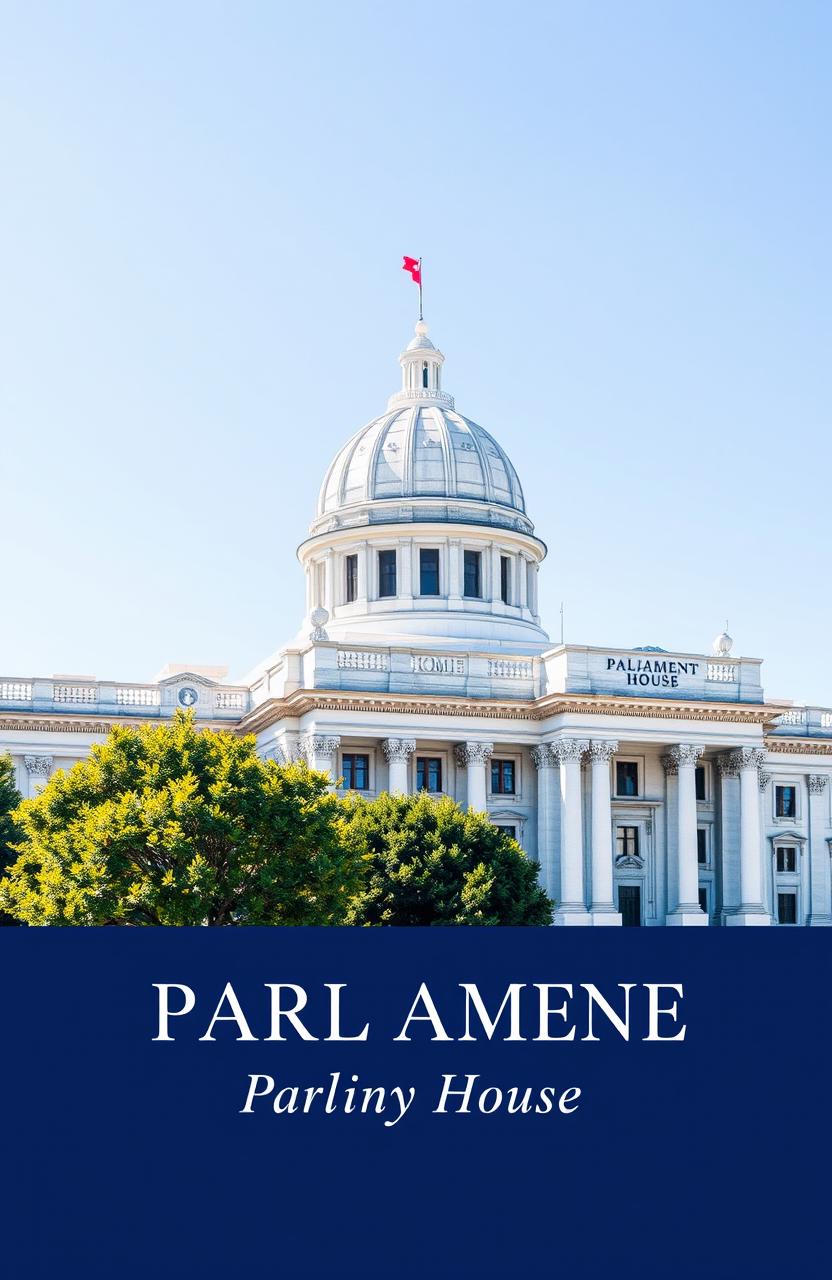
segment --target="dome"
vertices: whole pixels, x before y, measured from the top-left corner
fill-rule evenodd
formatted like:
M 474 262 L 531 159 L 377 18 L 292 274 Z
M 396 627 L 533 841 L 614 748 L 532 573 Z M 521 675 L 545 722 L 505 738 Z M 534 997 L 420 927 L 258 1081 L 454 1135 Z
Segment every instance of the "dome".
M 440 385 L 444 357 L 429 338 L 426 324 L 420 319 L 414 337 L 399 357 L 403 386 L 389 398 L 386 411 L 363 427 L 341 448 L 326 472 L 309 535 L 297 550 L 307 581 L 307 613 L 302 637 L 329 642 L 388 644 L 393 636 L 405 644 L 435 643 L 450 648 L 473 644 L 490 652 L 538 653 L 550 643 L 538 615 L 538 570 L 547 552 L 526 512 L 522 488 L 510 459 L 489 432 L 456 411 L 453 399 Z
M 487 431 L 455 410 L 453 398 L 441 390 L 441 368 L 445 358 L 427 335 L 427 325 L 420 320 L 413 339 L 399 357 L 403 373 L 403 389 L 390 397 L 387 411 L 360 429 L 340 450 L 327 471 L 319 496 L 313 533 L 352 524 L 428 520 L 469 522 L 513 528 L 532 534 L 533 526 L 526 514 L 524 496 L 516 470 L 504 450 Z
M 347 506 L 387 499 L 449 498 L 494 503 L 525 514 L 525 504 L 518 476 L 506 453 L 486 430 L 455 412 L 438 405 L 426 407 L 415 405 L 395 409 L 365 425 L 340 451 L 330 467 L 320 493 L 317 512 L 319 517 Z

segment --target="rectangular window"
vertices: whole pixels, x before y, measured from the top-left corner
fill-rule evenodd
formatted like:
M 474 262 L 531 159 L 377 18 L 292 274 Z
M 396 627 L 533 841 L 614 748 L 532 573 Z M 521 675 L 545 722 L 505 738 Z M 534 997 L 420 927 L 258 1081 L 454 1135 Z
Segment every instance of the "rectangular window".
M 481 598 L 481 553 L 474 551 L 464 550 L 464 596 L 471 598 Z
M 417 757 L 416 767 L 417 773 L 417 790 L 422 790 L 439 794 L 442 790 L 442 758 Z
M 616 766 L 616 794 L 621 797 L 634 797 L 639 795 L 638 776 L 638 762 L 624 761 L 617 761 Z
M 697 801 L 704 801 L 707 799 L 706 788 L 706 771 L 704 766 L 697 766 L 695 770 L 695 781 L 696 797 Z
M 341 772 L 343 777 L 345 789 L 363 791 L 369 789 L 369 758 L 367 754 L 344 753 L 342 757 L 342 767 Z
M 776 851 L 776 867 L 778 872 L 787 873 L 794 873 L 797 869 L 797 850 L 793 847 L 778 847 Z
M 636 826 L 618 826 L 616 834 L 616 849 L 617 857 L 638 857 L 639 843 L 639 832 Z
M 345 574 L 346 602 L 350 603 L 356 600 L 358 592 L 358 558 L 357 554 L 346 555 L 345 562 Z
M 700 887 L 698 893 L 700 909 L 707 915 L 708 913 L 708 892 L 707 887 Z
M 502 832 L 511 838 L 517 840 L 517 829 L 515 825 L 495 824 L 497 830 Z
M 697 828 L 697 843 L 698 863 L 701 865 L 707 865 L 707 834 L 705 828 Z
M 501 599 L 504 604 L 510 604 L 510 559 L 506 556 L 500 556 L 500 577 Z
M 396 597 L 397 591 L 396 550 L 386 550 L 378 552 L 379 582 L 379 598 Z
M 797 811 L 797 790 L 796 786 L 776 786 L 776 816 L 783 817 L 795 818 Z
M 491 788 L 492 794 L 515 794 L 515 764 L 514 760 L 492 759 L 491 764 Z
M 420 565 L 420 596 L 436 596 L 440 595 L 439 578 L 439 550 L 435 548 L 424 548 L 419 551 Z
M 777 894 L 778 902 L 778 923 L 784 925 L 794 925 L 797 923 L 796 900 L 796 894 L 791 892 L 785 892 Z

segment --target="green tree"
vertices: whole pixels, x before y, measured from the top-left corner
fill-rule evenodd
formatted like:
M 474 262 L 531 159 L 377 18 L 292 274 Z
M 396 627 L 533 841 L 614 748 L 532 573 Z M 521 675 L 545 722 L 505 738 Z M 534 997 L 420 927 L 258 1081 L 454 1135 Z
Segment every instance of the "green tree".
M 550 925 L 554 905 L 537 882 L 537 865 L 526 858 L 516 841 L 490 824 L 486 815 L 475 812 L 465 813 L 450 799 L 433 800 L 424 793 L 416 796 L 382 795 L 371 802 L 357 797 L 345 798 L 344 839 L 362 858 L 365 872 L 361 889 L 351 900 L 346 923 L 362 925 Z
M 284 766 L 257 758 L 254 738 L 196 728 L 192 714 L 180 713 L 170 725 L 114 728 L 107 741 L 69 771 L 55 773 L 38 797 L 23 802 L 16 811 L 21 833 L 18 858 L 0 884 L 0 906 L 21 921 L 34 925 L 292 925 L 340 923 L 355 879 L 355 859 L 339 839 L 339 801 L 328 791 L 326 776 L 299 765 Z
M 16 856 L 14 846 L 19 837 L 20 833 L 13 815 L 21 800 L 21 796 L 16 786 L 14 766 L 10 755 L 5 754 L 0 757 L 0 875 L 4 872 Z M 0 910 L 0 926 L 15 923 L 9 915 Z

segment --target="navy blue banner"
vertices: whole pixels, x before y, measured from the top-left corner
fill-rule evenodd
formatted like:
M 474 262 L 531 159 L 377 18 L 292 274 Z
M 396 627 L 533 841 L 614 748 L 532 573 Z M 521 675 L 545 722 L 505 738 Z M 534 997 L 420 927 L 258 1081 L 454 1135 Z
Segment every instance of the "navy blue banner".
M 828 1178 L 811 1167 L 829 1144 L 829 934 L 807 930 L 460 930 L 0 929 L 3 1023 L 2 1259 L 11 1277 L 215 1277 L 247 1274 L 301 1277 L 512 1277 L 529 1274 L 745 1277 L 806 1274 L 825 1264 Z

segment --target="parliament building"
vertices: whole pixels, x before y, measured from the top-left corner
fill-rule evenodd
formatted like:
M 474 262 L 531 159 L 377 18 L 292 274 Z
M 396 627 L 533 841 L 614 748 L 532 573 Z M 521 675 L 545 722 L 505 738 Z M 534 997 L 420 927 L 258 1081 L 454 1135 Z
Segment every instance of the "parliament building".
M 0 748 L 13 756 L 22 794 L 33 795 L 55 769 L 70 767 L 116 724 L 163 720 L 190 706 L 203 726 L 254 734 L 263 757 L 302 759 L 329 773 L 335 786 L 363 793 L 429 791 L 486 813 L 538 863 L 541 882 L 555 902 L 557 925 L 832 925 L 832 710 L 765 701 L 759 659 L 733 656 L 731 638 L 723 632 L 706 654 L 551 643 L 538 612 L 538 579 L 547 551 L 527 512 L 520 480 L 506 452 L 487 431 L 460 414 L 442 384 L 443 358 L 422 322 L 400 359 L 402 384 L 381 414 L 349 439 L 326 470 L 309 534 L 298 550 L 306 581 L 305 621 L 296 638 L 265 660 L 241 683 L 228 683 L 224 669 L 172 665 L 146 685 L 66 676 L 0 676 Z

